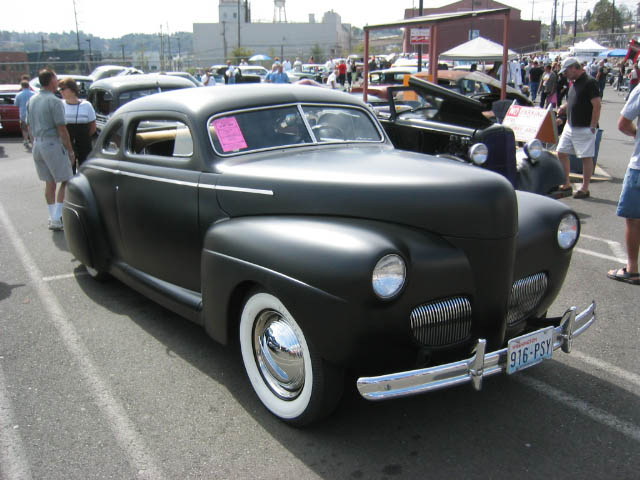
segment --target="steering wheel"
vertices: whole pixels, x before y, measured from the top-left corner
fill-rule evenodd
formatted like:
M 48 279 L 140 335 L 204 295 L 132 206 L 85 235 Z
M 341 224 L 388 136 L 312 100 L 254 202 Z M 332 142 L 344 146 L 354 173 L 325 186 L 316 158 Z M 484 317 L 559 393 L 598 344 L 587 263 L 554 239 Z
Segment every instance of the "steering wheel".
M 344 132 L 340 128 L 326 124 L 321 123 L 316 125 L 311 128 L 317 140 L 322 140 L 334 139 L 345 140 L 346 138 Z

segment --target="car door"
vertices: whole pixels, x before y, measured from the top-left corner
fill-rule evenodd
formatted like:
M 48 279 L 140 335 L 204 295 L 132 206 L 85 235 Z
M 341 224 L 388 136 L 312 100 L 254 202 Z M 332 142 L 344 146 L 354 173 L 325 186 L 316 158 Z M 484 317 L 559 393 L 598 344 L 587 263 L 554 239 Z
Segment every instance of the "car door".
M 140 114 L 129 123 L 127 139 L 127 150 L 120 165 L 117 192 L 117 206 L 124 247 L 122 261 L 141 272 L 181 287 L 195 291 L 200 291 L 200 262 L 201 240 L 198 224 L 198 183 L 200 171 L 193 153 L 193 137 L 186 121 L 168 116 Z

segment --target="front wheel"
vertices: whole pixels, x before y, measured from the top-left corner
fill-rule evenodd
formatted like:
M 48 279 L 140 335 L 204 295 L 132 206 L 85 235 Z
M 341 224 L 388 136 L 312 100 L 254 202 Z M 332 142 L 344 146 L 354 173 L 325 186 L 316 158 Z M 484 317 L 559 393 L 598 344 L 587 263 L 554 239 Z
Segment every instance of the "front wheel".
M 256 292 L 249 297 L 242 310 L 239 332 L 243 362 L 252 386 L 262 403 L 276 416 L 288 423 L 299 426 L 306 425 L 327 415 L 335 408 L 341 396 L 343 383 L 342 370 L 325 362 L 315 351 L 298 324 L 277 297 L 264 292 Z

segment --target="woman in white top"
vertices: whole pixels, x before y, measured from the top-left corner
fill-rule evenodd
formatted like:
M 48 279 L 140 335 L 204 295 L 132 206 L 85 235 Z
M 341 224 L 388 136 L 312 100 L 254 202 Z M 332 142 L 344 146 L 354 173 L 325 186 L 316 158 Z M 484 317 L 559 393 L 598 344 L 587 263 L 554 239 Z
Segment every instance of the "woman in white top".
M 74 150 L 77 163 L 74 167 L 74 174 L 77 167 L 86 159 L 92 148 L 92 137 L 96 131 L 96 117 L 95 112 L 91 104 L 87 101 L 78 98 L 79 89 L 75 81 L 71 78 L 66 78 L 58 82 L 59 91 L 63 99 L 63 104 L 65 111 L 65 119 Z

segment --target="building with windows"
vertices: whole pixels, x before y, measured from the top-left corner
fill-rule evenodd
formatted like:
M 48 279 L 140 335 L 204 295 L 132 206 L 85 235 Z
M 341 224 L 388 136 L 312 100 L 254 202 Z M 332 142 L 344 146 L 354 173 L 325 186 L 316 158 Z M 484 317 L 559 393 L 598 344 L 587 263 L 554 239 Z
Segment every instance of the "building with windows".
M 423 15 L 450 13 L 463 11 L 482 10 L 502 8 L 510 8 L 508 46 L 512 50 L 524 52 L 534 50 L 540 42 L 541 28 L 541 21 L 522 20 L 520 10 L 493 0 L 461 0 L 436 8 L 423 8 Z M 448 50 L 476 37 L 480 36 L 501 44 L 503 43 L 504 15 L 498 15 L 487 17 L 461 19 L 441 24 L 438 28 L 438 45 L 439 53 Z M 417 8 L 410 8 L 405 10 L 405 19 L 419 16 Z M 408 38 L 404 41 L 407 48 L 409 43 Z
M 264 54 L 288 58 L 299 57 L 305 62 L 314 49 L 322 51 L 324 57 L 332 56 L 337 57 L 348 55 L 352 50 L 351 25 L 342 23 L 340 15 L 332 11 L 326 12 L 320 22 L 316 21 L 314 15 L 310 14 L 308 23 L 285 22 L 252 22 L 250 8 L 248 1 L 226 0 L 219 0 L 219 23 L 193 23 L 193 54 L 196 62 L 202 66 L 221 64 L 228 58 L 232 58 L 232 52 L 239 46 L 252 51 L 256 54 Z

